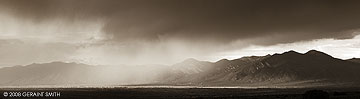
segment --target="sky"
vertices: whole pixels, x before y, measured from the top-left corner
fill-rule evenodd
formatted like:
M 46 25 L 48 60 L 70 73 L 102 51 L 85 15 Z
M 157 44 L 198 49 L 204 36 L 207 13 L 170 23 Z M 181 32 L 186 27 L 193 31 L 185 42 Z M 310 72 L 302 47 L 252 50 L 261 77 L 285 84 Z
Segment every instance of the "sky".
M 107 65 L 130 64 L 173 64 L 189 58 L 194 58 L 199 60 L 216 61 L 224 58 L 233 59 L 245 56 L 273 54 L 292 50 L 303 52 L 313 49 L 323 51 L 337 58 L 346 59 L 360 56 L 360 8 L 358 0 L 0 0 L 0 66 L 24 65 L 34 63 L 40 63 L 56 61 L 77 62 L 89 64 L 103 64 Z

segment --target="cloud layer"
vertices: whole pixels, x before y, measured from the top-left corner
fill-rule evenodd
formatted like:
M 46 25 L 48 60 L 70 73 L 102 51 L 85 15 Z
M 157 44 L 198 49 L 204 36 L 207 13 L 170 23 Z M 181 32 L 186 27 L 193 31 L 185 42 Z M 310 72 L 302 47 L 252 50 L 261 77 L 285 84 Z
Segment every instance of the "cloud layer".
M 55 42 L 70 43 L 78 49 L 73 51 L 78 53 L 78 56 L 70 56 L 73 58 L 81 59 L 85 57 L 98 57 L 92 60 L 104 59 L 104 63 L 111 63 L 106 60 L 120 61 L 120 63 L 172 63 L 187 58 L 191 57 L 207 59 L 206 57 L 210 54 L 229 51 L 244 48 L 251 45 L 269 46 L 278 44 L 327 38 L 342 39 L 350 39 L 360 33 L 352 31 L 360 27 L 360 5 L 360 1 L 352 0 L 301 0 L 225 0 L 184 0 L 84 0 L 0 0 L 0 17 L 3 24 L 0 28 L 0 37 L 5 38 L 9 37 L 22 40 L 32 38 L 31 42 L 41 38 L 44 42 Z M 111 59 L 105 59 L 102 57 L 111 57 Z
M 306 39 L 326 38 L 350 38 L 355 35 L 340 33 L 336 33 L 339 31 L 357 28 L 360 24 L 360 19 L 357 18 L 360 16 L 359 6 L 357 6 L 360 2 L 356 1 L 319 0 L 315 1 L 303 1 L 281 0 L 270 1 L 264 0 L 230 0 L 226 1 L 208 0 L 195 0 L 191 1 L 175 0 L 170 1 L 166 0 L 153 0 L 149 1 L 135 0 L 128 1 L 120 0 L 74 0 L 35 0 L 31 1 L 25 0 L 1 0 L 1 6 L 5 8 L 11 13 L 19 17 L 32 20 L 39 22 L 57 19 L 63 19 L 64 21 L 83 20 L 103 19 L 105 25 L 102 31 L 115 39 L 121 41 L 132 39 L 143 39 L 158 40 L 160 36 L 182 37 L 184 39 L 188 40 L 209 39 L 227 42 L 238 39 L 255 37 L 259 36 L 276 34 L 295 35 L 292 40 L 288 40 L 284 39 L 284 42 L 289 41 L 294 41 Z M 304 35 L 299 37 L 299 34 Z

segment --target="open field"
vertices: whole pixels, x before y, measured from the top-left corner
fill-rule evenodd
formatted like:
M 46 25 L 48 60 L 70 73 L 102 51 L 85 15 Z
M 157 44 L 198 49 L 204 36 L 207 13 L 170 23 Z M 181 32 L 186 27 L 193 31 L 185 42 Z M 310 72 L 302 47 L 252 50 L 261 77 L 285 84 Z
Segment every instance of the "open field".
M 310 90 L 315 90 L 310 88 L 306 89 L 302 88 L 290 89 L 274 89 L 264 88 L 254 89 L 232 88 L 3 88 L 0 89 L 1 95 L 0 99 L 7 98 L 11 99 L 22 98 L 55 98 L 59 99 L 66 98 L 82 98 L 86 99 L 91 98 L 99 98 L 106 99 L 110 98 L 131 99 L 136 99 L 143 98 L 150 99 L 148 98 L 157 99 L 161 98 L 164 99 L 168 99 L 191 98 L 230 98 L 253 99 L 303 99 L 304 93 Z M 322 90 L 327 93 L 330 99 L 341 99 L 345 98 L 358 99 L 360 98 L 360 91 L 356 88 L 347 89 L 329 88 L 318 88 L 318 90 Z M 42 96 L 37 96 L 33 94 L 26 93 L 26 92 L 35 93 L 45 92 L 54 93 L 61 93 L 57 96 L 45 96 L 45 94 Z M 9 94 L 10 92 L 19 93 L 22 95 L 15 97 L 10 97 Z M 3 92 L 8 92 L 7 97 L 4 96 Z M 315 97 L 318 93 L 315 93 Z

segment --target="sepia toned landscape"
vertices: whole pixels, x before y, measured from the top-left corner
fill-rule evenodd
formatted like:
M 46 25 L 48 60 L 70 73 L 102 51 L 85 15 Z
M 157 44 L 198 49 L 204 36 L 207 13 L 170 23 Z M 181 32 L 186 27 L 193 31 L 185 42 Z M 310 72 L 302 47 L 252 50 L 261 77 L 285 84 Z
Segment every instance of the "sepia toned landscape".
M 170 99 L 175 98 L 202 98 L 265 99 L 360 99 L 360 5 L 360 1 L 352 0 L 220 0 L 0 0 L 0 99 L 6 98 L 74 98 L 78 99 L 99 98 L 103 99 L 136 98 Z

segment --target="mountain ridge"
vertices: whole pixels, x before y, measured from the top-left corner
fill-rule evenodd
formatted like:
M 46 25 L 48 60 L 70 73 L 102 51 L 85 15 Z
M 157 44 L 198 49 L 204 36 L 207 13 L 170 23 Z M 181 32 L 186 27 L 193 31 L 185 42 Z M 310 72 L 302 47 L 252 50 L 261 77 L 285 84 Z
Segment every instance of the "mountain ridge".
M 335 58 L 325 53 L 315 50 L 311 50 L 303 54 L 293 51 L 288 51 L 283 53 L 263 56 L 249 56 L 231 60 L 223 59 L 215 62 L 201 61 L 191 58 L 169 66 L 112 66 L 95 66 L 78 63 L 73 63 L 55 62 L 38 64 L 38 63 L 24 66 L 6 67 L 0 69 L 0 86 L 13 85 L 74 85 L 89 84 L 112 85 L 143 84 L 187 85 L 202 86 L 262 86 L 285 85 L 290 86 L 301 85 L 315 85 L 316 82 L 318 85 L 335 84 L 342 84 L 344 83 L 353 85 L 360 84 L 360 78 L 358 78 L 360 69 L 360 63 L 353 62 L 358 59 L 343 60 Z
M 203 72 L 203 74 L 189 75 L 184 78 L 189 77 L 197 80 L 189 80 L 188 84 L 198 83 L 203 84 L 205 83 L 217 85 L 216 83 L 220 83 L 229 82 L 221 85 L 242 85 L 248 83 L 261 83 L 268 82 L 271 84 L 284 82 L 303 81 L 325 81 L 335 83 L 359 82 L 360 80 L 357 76 L 360 74 L 356 72 L 360 70 L 360 64 L 355 63 L 335 58 L 325 53 L 315 50 L 311 50 L 303 54 L 293 51 L 288 51 L 280 54 L 276 54 L 263 56 L 256 56 L 244 57 L 232 60 L 223 59 L 213 63 L 214 66 L 210 66 L 212 71 Z M 209 76 L 197 76 L 199 75 L 211 75 Z
M 360 63 L 360 58 L 350 58 L 352 59 L 348 59 L 348 61 L 359 63 Z

